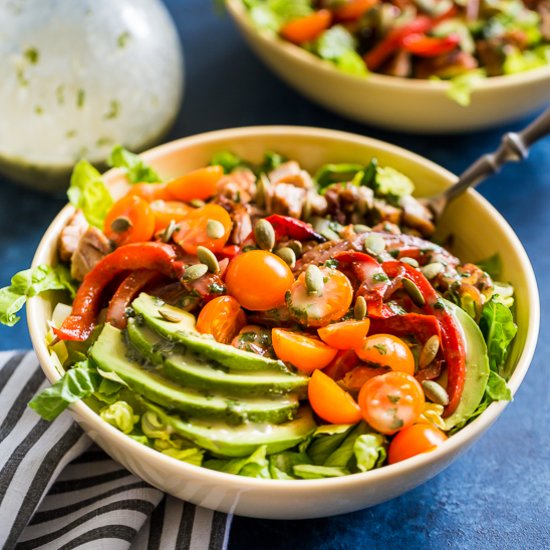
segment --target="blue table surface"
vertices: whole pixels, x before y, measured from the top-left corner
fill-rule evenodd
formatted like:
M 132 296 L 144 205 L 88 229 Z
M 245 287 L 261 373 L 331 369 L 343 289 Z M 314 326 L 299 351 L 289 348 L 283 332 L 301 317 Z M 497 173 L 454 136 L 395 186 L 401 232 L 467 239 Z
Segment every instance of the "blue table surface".
M 534 146 L 528 160 L 521 164 L 506 167 L 500 175 L 484 183 L 480 190 L 506 218 L 521 239 L 533 263 L 540 289 L 542 308 L 542 325 L 537 351 L 531 368 L 515 399 L 483 439 L 436 478 L 394 500 L 368 509 L 337 517 L 304 521 L 271 521 L 236 517 L 230 537 L 230 549 L 282 548 L 321 549 L 348 548 L 493 548 L 518 549 L 550 547 L 550 385 L 547 364 L 550 347 L 550 318 L 545 305 L 550 299 L 550 263 L 547 244 L 550 231 L 550 137 Z M 412 150 L 458 173 L 482 153 L 495 149 L 504 131 L 521 129 L 529 118 L 503 128 L 461 136 L 422 136 L 398 134 L 354 123 L 329 112 L 307 101 L 271 74 L 249 50 L 228 17 L 219 16 L 205 0 L 165 0 L 177 25 L 186 54 L 186 91 L 183 106 L 168 140 L 220 128 L 265 124 L 311 125 L 349 131 L 382 139 Z M 0 286 L 7 284 L 12 273 L 28 266 L 41 235 L 64 202 L 64 197 L 45 196 L 20 187 L 0 176 Z M 24 321 L 12 329 L 0 327 L 0 350 L 31 347 Z

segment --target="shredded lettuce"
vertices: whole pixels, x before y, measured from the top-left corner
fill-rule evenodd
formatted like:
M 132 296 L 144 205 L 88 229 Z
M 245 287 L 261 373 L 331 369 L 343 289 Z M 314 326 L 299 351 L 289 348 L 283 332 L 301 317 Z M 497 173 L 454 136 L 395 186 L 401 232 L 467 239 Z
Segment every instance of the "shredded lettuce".
M 77 289 L 75 283 L 71 278 L 68 270 L 64 265 L 59 265 L 55 267 L 45 265 L 41 265 L 36 267 L 19 272 L 12 277 L 10 285 L 0 289 L 0 323 L 9 326 L 15 325 L 21 318 L 16 315 L 26 303 L 27 298 L 35 296 L 50 290 L 68 290 L 73 298 Z
M 126 169 L 127 179 L 132 183 L 159 183 L 161 179 L 157 172 L 144 162 L 140 156 L 129 151 L 120 145 L 116 145 L 112 150 L 107 161 L 108 165 L 113 167 Z
M 511 374 L 510 367 L 506 365 L 506 360 L 508 353 L 510 344 L 517 333 L 517 326 L 514 321 L 512 311 L 494 296 L 484 304 L 479 325 L 487 344 L 488 354 L 490 369 L 501 376 L 506 380 Z
M 101 175 L 98 170 L 85 160 L 80 160 L 75 166 L 72 173 L 69 188 L 67 192 L 69 201 L 76 209 L 81 209 L 87 221 L 92 225 L 96 227 L 102 228 L 104 220 L 113 203 L 113 199 L 104 183 Z
M 550 62 L 550 46 L 542 46 L 531 50 L 526 50 L 522 51 L 517 48 L 510 47 L 506 50 L 506 54 L 503 66 L 503 74 L 508 75 L 520 73 L 545 66 Z
M 447 96 L 463 107 L 470 105 L 472 92 L 477 84 L 481 81 L 486 78 L 486 74 L 484 70 L 480 69 L 476 69 L 454 77 L 450 79 L 450 85 L 446 92 Z
M 278 32 L 283 24 L 292 19 L 306 16 L 312 13 L 313 9 L 310 0 L 244 0 L 244 4 L 248 8 L 251 19 L 255 26 L 259 29 L 274 33 Z
M 139 415 L 135 415 L 132 407 L 126 401 L 116 401 L 99 412 L 101 418 L 121 431 L 127 434 L 133 431 L 135 425 L 140 419 Z
M 51 386 L 44 389 L 29 402 L 29 406 L 45 419 L 50 421 L 55 419 L 62 412 L 72 403 L 78 400 L 90 396 L 99 389 L 101 378 L 97 371 L 90 366 L 87 360 L 77 364 L 65 373 L 61 379 Z

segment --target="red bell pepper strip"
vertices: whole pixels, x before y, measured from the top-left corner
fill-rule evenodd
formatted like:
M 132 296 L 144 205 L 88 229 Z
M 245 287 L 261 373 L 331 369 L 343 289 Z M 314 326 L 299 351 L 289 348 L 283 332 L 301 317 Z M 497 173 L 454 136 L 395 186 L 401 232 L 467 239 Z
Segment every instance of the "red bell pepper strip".
M 412 34 L 404 38 L 402 42 L 403 49 L 415 55 L 423 57 L 432 57 L 447 53 L 455 49 L 460 44 L 460 37 L 457 35 L 451 35 L 443 37 L 433 37 L 422 34 Z
M 106 256 L 87 274 L 78 290 L 74 300 L 71 315 L 65 319 L 60 328 L 54 330 L 56 336 L 62 340 L 68 340 L 83 341 L 87 339 L 93 328 L 100 310 L 102 294 L 106 286 L 118 275 L 126 271 L 132 271 L 140 269 L 147 269 L 159 272 L 171 278 L 179 278 L 183 275 L 184 267 L 176 252 L 170 245 L 157 242 L 148 242 L 125 245 L 120 247 Z
M 402 47 L 404 41 L 408 36 L 426 33 L 442 21 L 453 16 L 456 12 L 456 7 L 452 6 L 448 11 L 437 17 L 432 18 L 425 16 L 419 16 L 409 23 L 393 29 L 388 34 L 382 41 L 364 56 L 364 60 L 369 70 L 374 71 L 380 68 L 383 63 L 397 50 Z
M 438 294 L 422 273 L 411 266 L 397 261 L 389 261 L 382 264 L 387 275 L 394 278 L 403 268 L 406 272 L 405 276 L 415 283 L 425 300 L 423 310 L 427 313 L 436 317 L 440 324 L 442 347 L 447 369 L 447 391 L 449 395 L 449 402 L 444 411 L 445 418 L 454 412 L 460 401 L 464 386 L 466 370 L 465 359 L 465 345 L 459 329 L 453 316 L 446 311 L 441 305 Z
M 127 324 L 127 309 L 135 297 L 144 289 L 160 277 L 158 272 L 150 270 L 138 270 L 130 273 L 122 282 L 110 300 L 105 320 L 117 328 L 122 329 L 126 328 Z
M 314 240 L 321 243 L 327 241 L 324 237 L 315 231 L 310 224 L 292 217 L 279 215 L 275 214 L 267 217 L 266 220 L 273 226 L 277 240 L 278 240 L 284 237 L 301 241 Z
M 328 366 L 323 369 L 323 372 L 335 381 L 341 380 L 346 374 L 361 363 L 360 359 L 356 354 L 354 350 L 339 350 L 334 359 L 330 362 Z

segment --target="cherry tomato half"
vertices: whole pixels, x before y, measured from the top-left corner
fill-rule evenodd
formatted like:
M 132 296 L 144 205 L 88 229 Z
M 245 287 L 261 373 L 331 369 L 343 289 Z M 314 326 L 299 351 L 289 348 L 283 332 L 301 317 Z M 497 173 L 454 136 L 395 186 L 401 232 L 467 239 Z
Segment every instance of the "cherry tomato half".
M 413 375 L 415 371 L 415 366 L 414 357 L 408 345 L 402 339 L 390 334 L 375 334 L 366 338 L 360 347 L 356 349 L 357 355 L 364 361 L 371 364 L 390 367 L 392 370 L 404 372 L 408 374 Z
M 194 209 L 182 202 L 178 201 L 173 201 L 155 200 L 149 204 L 155 218 L 155 233 L 167 227 L 171 221 L 178 222 L 186 218 Z
M 293 285 L 287 298 L 287 303 L 291 316 L 299 322 L 311 327 L 321 327 L 340 319 L 345 315 L 351 304 L 353 297 L 353 288 L 348 278 L 340 271 L 326 267 L 319 267 L 325 283 L 321 294 L 310 294 L 307 289 L 305 280 L 306 276 L 305 272 L 301 273 Z
M 344 321 L 337 323 L 333 323 L 318 329 L 319 336 L 324 342 L 337 349 L 355 349 L 361 345 L 369 329 L 370 325 L 369 319 L 359 320 L 361 321 L 353 320 Z
M 284 25 L 281 29 L 280 33 L 285 39 L 296 44 L 300 44 L 311 41 L 318 37 L 322 32 L 329 28 L 332 20 L 332 15 L 330 11 L 325 9 L 321 9 L 309 15 L 293 19 Z
M 425 423 L 417 423 L 403 429 L 397 433 L 391 442 L 388 451 L 388 463 L 392 464 L 422 453 L 428 452 L 433 450 L 448 438 L 446 434 L 431 424 Z
M 246 324 L 246 316 L 240 305 L 233 297 L 224 295 L 215 298 L 207 303 L 200 312 L 197 319 L 196 328 L 198 332 L 203 333 L 212 334 L 216 341 L 227 344 L 231 342 L 233 339 Z
M 104 224 L 104 234 L 118 246 L 132 243 L 136 243 L 149 241 L 152 237 L 155 229 L 155 219 L 152 211 L 146 201 L 137 196 L 126 196 L 119 200 L 112 206 L 105 219 Z
M 277 357 L 282 360 L 290 363 L 303 372 L 310 373 L 317 369 L 321 369 L 328 365 L 336 355 L 337 350 L 330 347 L 321 341 L 306 334 L 276 328 L 272 330 L 272 344 Z
M 168 194 L 174 199 L 182 201 L 190 201 L 194 199 L 199 199 L 203 200 L 208 198 L 215 194 L 216 190 L 216 185 L 219 180 L 224 174 L 223 168 L 217 165 L 213 165 L 197 169 L 184 175 L 167 182 L 166 187 Z
M 354 21 L 358 19 L 380 1 L 378 0 L 349 0 L 342 4 L 338 4 L 338 7 L 334 8 L 333 11 L 335 18 L 339 21 Z
M 358 405 L 349 393 L 343 390 L 335 381 L 319 370 L 315 370 L 313 373 L 308 385 L 308 396 L 309 402 L 314 411 L 319 417 L 328 422 L 334 424 L 357 424 L 362 418 L 361 411 Z
M 365 382 L 360 391 L 358 401 L 365 421 L 378 431 L 384 434 L 391 435 L 408 426 L 412 425 L 418 418 L 423 411 L 425 399 L 422 388 L 414 377 L 402 372 L 392 371 L 391 372 L 377 376 Z
M 294 277 L 289 267 L 281 258 L 269 252 L 260 250 L 252 250 L 236 256 L 230 262 L 225 277 L 225 281 L 229 294 L 235 297 L 244 308 L 256 311 L 263 311 L 272 309 L 284 303 L 285 294 L 294 282 Z

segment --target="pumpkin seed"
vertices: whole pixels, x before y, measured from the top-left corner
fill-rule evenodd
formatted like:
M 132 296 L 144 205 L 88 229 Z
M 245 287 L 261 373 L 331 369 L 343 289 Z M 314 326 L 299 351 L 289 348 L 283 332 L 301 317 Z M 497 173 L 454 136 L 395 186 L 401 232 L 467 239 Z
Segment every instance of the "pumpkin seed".
M 311 216 L 313 208 L 312 207 L 312 203 L 309 192 L 306 196 L 303 206 L 302 205 L 301 219 L 306 220 L 308 220 Z
M 367 313 L 367 306 L 365 298 L 362 296 L 358 296 L 355 302 L 354 309 L 354 318 L 357 320 L 363 320 Z
M 121 234 L 125 232 L 133 227 L 133 223 L 127 216 L 121 216 L 114 219 L 111 224 L 111 228 L 113 232 Z
M 439 262 L 433 262 L 422 267 L 421 270 L 425 277 L 430 280 L 434 278 L 439 274 L 443 272 L 444 268 L 443 264 Z
M 369 226 L 362 224 L 355 224 L 353 227 L 354 231 L 359 234 L 364 233 L 371 231 L 371 229 Z
M 409 265 L 415 268 L 419 268 L 419 264 L 417 260 L 413 258 L 409 257 L 403 257 L 399 259 L 401 260 L 400 261 Z
M 402 278 L 403 287 L 409 296 L 415 304 L 419 307 L 423 307 L 425 304 L 425 299 L 421 292 L 415 283 L 411 280 L 407 278 Z
M 199 199 L 193 199 L 188 203 L 192 206 L 196 208 L 200 208 L 204 206 L 205 206 L 205 202 L 203 200 Z
M 177 224 L 176 224 L 175 220 L 170 220 L 169 224 L 168 225 L 164 230 L 161 235 L 161 241 L 165 243 L 168 243 L 171 239 L 173 235 L 173 234 L 178 228 Z
M 271 223 L 264 219 L 259 219 L 254 228 L 254 234 L 256 242 L 260 249 L 269 251 L 272 250 L 275 244 L 275 232 Z
M 317 266 L 312 264 L 308 266 L 305 275 L 305 282 L 307 290 L 309 294 L 314 294 L 321 295 L 324 288 L 324 284 L 323 275 L 321 271 Z
M 440 342 L 438 336 L 434 334 L 427 340 L 420 353 L 419 358 L 419 368 L 421 369 L 426 367 L 434 360 L 438 353 L 440 346 Z
M 267 204 L 267 199 L 270 186 L 270 182 L 266 174 L 262 173 L 259 178 L 256 184 L 256 188 L 255 199 L 256 205 L 260 208 L 265 208 Z
M 377 255 L 381 254 L 385 249 L 385 242 L 383 238 L 379 235 L 375 234 L 369 234 L 365 239 L 363 245 L 366 251 L 371 253 Z
M 449 397 L 447 391 L 441 385 L 436 382 L 432 380 L 424 380 L 421 384 L 423 388 L 425 394 L 428 399 L 434 403 L 445 406 L 449 403 Z
M 197 256 L 201 263 L 206 265 L 208 269 L 211 273 L 217 273 L 221 270 L 217 259 L 214 253 L 209 249 L 203 246 L 197 246 Z
M 167 321 L 175 323 L 182 321 L 185 318 L 182 314 L 173 308 L 161 307 L 158 311 L 161 316 Z
M 216 220 L 209 219 L 207 223 L 206 230 L 207 236 L 211 239 L 218 239 L 222 238 L 225 233 L 225 228 L 222 223 Z
M 198 279 L 205 275 L 208 271 L 208 266 L 202 263 L 198 263 L 187 267 L 182 278 L 186 281 L 193 281 Z
M 288 242 L 286 246 L 292 249 L 296 257 L 297 258 L 301 256 L 303 248 L 301 242 L 297 240 L 292 240 Z
M 294 268 L 296 264 L 296 256 L 293 250 L 289 247 L 282 247 L 275 251 L 275 254 L 278 256 L 290 266 L 288 267 Z

